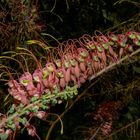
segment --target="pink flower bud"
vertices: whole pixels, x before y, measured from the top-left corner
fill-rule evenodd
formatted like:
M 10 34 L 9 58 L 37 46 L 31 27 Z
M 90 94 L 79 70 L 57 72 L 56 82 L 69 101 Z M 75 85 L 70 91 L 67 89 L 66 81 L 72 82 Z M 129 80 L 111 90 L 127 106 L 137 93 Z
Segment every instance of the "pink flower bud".
M 38 118 L 42 119 L 46 116 L 46 112 L 42 111 L 38 111 L 36 115 Z
M 9 135 L 12 134 L 12 130 L 11 129 L 7 129 L 5 133 Z

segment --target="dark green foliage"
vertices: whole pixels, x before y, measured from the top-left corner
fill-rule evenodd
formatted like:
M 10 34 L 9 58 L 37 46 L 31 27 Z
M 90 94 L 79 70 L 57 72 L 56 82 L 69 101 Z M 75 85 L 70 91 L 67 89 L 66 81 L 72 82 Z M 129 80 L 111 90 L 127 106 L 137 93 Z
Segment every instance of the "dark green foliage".
M 98 30 L 97 29 L 102 31 L 110 27 L 112 27 L 118 25 L 122 22 L 134 17 L 138 12 L 139 8 L 132 3 L 126 2 L 122 2 L 122 4 L 117 3 L 116 4 L 117 0 L 105 0 L 107 1 L 101 0 L 71 0 L 73 1 L 67 0 L 64 1 L 60 0 L 46 0 L 48 1 L 41 0 L 41 5 L 40 9 L 42 10 L 41 14 L 42 18 L 47 25 L 47 32 L 53 35 L 59 39 L 60 38 L 66 39 L 78 37 L 85 33 L 92 34 L 93 34 L 94 30 Z
M 140 5 L 137 0 L 133 1 L 101 0 L 38 0 L 37 4 L 35 0 L 29 0 L 21 1 L 16 5 L 15 3 L 19 0 L 1 0 L 0 5 L 0 56 L 6 51 L 15 51 L 19 45 L 32 51 L 39 60 L 42 59 L 46 60 L 45 55 L 47 56 L 46 50 L 35 46 L 34 48 L 26 44 L 26 40 L 35 39 L 45 42 L 46 39 L 52 46 L 58 45 L 50 36 L 42 35 L 40 33 L 46 33 L 51 35 L 60 41 L 72 38 L 77 38 L 85 34 L 93 35 L 95 30 L 99 30 L 103 32 L 112 31 L 119 33 L 129 30 L 133 30 L 140 31 Z M 88 90 L 84 96 L 78 100 L 71 110 L 67 108 L 74 102 L 71 99 L 60 105 L 51 108 L 50 112 L 56 113 L 60 115 L 67 110 L 69 110 L 62 119 L 64 128 L 64 132 L 62 136 L 60 133 L 60 121 L 56 126 L 51 133 L 50 140 L 84 140 L 84 137 L 88 139 L 94 134 L 96 129 L 100 126 L 100 122 L 96 122 L 93 118 L 100 105 L 107 101 L 121 101 L 122 105 L 122 109 L 116 111 L 117 115 L 113 119 L 113 127 L 112 132 L 115 134 L 112 136 L 113 140 L 122 139 L 129 139 L 131 133 L 130 126 L 135 127 L 138 131 L 140 126 L 136 127 L 135 121 L 140 118 L 140 78 L 140 58 L 137 56 L 134 63 L 130 63 L 134 60 L 131 60 L 108 73 L 103 74 L 101 78 L 94 79 L 99 81 Z M 6 83 L 9 77 L 5 74 L 1 77 L 0 96 L 0 112 L 4 113 L 8 110 L 12 113 L 13 109 L 9 110 L 9 105 L 12 101 L 11 97 L 7 97 L 7 87 Z M 40 137 L 44 140 L 48 132 L 50 125 L 58 118 L 54 115 L 48 117 L 46 122 L 35 119 L 32 120 L 36 127 Z M 17 78 L 22 73 L 19 69 L 19 65 L 11 60 L 9 61 L 0 59 L 0 64 L 7 65 L 13 69 Z M 17 139 L 35 139 L 28 136 L 26 130 L 21 133 L 17 133 Z M 34 62 L 29 57 L 25 57 L 27 61 L 30 70 L 33 71 L 36 66 Z M 87 81 L 79 90 L 79 95 L 87 88 L 91 85 L 93 81 L 89 82 Z M 14 58 L 21 61 L 24 67 L 26 67 L 25 61 L 18 56 Z M 104 137 L 99 132 L 96 136 L 97 139 Z M 7 135 L 0 135 L 1 139 L 5 139 Z M 56 104 L 56 99 L 52 100 L 52 104 Z M 21 13 L 22 6 L 26 8 Z M 44 110 L 46 106 L 41 105 Z M 67 96 L 62 97 L 66 100 Z M 33 17 L 29 18 L 31 13 Z M 32 99 L 33 103 L 36 99 Z M 44 98 L 44 105 L 46 101 Z M 129 123 L 130 127 L 127 127 Z M 116 132 L 120 129 L 120 132 Z M 127 133 L 123 132 L 127 130 Z M 69 95 L 70 97 L 74 95 Z

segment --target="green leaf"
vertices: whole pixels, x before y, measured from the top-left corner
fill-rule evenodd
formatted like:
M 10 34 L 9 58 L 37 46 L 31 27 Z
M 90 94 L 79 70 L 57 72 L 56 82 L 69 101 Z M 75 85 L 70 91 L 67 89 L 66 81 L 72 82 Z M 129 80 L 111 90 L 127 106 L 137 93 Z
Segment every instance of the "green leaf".
M 39 109 L 39 107 L 37 106 L 33 106 L 33 108 L 31 108 L 31 111 L 36 113 Z
M 47 95 L 50 96 L 51 94 L 50 90 L 48 93 L 47 91 Z
M 93 45 L 92 44 L 91 49 L 95 49 L 96 47 L 97 46 Z
M 41 108 L 44 110 L 48 108 L 47 105 L 43 105 L 42 103 Z
M 51 103 L 52 103 L 53 106 L 57 104 L 57 99 L 55 98 L 53 98 Z
M 29 40 L 28 39 L 27 44 L 35 44 L 37 42 L 34 40 Z
M 10 125 L 13 124 L 13 120 L 9 119 L 11 120 L 7 120 L 9 121 L 7 122 L 9 126 Z
M 8 113 L 12 113 L 10 114 L 14 113 L 15 109 L 15 107 L 16 106 L 12 105 L 8 112 Z
M 78 92 L 76 91 L 75 90 L 74 95 L 78 95 Z
M 97 46 L 98 51 L 101 52 L 103 51 L 101 47 Z
M 38 97 L 32 97 L 30 101 L 33 102 L 37 101 Z
M 45 99 L 41 99 L 41 102 L 43 105 L 47 103 L 48 101 Z
M 136 45 L 139 46 L 140 46 L 140 40 L 139 43 L 138 41 Z
M 99 61 L 99 58 L 97 56 L 93 56 L 93 60 L 97 62 Z
M 104 49 L 108 50 L 109 49 L 109 45 L 107 44 L 103 44 L 101 45 L 105 48 Z
M 67 95 L 64 95 L 64 100 L 67 100 L 68 99 Z
M 133 32 L 131 35 L 130 33 L 130 38 L 133 39 L 137 38 L 136 37 L 136 36 Z
M 114 43 L 113 41 L 109 41 L 109 43 L 111 46 L 115 44 Z
M 120 43 L 121 48 L 122 47 L 126 47 L 126 45 L 123 41 L 122 43 Z
M 68 86 L 66 86 L 65 91 L 70 91 L 72 89 Z
M 55 87 L 53 91 L 54 95 L 57 96 L 58 96 L 59 91 L 57 87 Z
M 27 123 L 27 119 L 25 117 L 21 119 L 20 118 L 20 122 L 24 125 Z
M 0 134 L 0 139 L 3 140 L 7 140 L 8 138 L 8 134 Z
M 19 108 L 23 108 L 24 106 L 24 104 L 20 103 Z
M 8 128 L 10 128 L 14 131 L 16 128 L 16 126 L 12 120 L 12 125 L 10 121 L 10 124 L 8 120 L 8 126 L 7 124 Z

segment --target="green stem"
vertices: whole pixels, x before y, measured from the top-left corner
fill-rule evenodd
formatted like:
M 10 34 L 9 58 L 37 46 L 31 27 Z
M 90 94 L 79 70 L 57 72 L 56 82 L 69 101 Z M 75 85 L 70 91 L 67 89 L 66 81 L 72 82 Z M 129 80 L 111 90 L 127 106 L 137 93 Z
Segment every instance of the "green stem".
M 16 112 L 7 118 L 6 121 L 2 122 L 0 122 L 1 125 L 3 125 L 10 120 L 12 120 L 17 116 L 21 116 L 25 114 L 27 112 L 25 111 L 36 105 L 40 103 L 41 103 L 41 99 L 40 99 L 36 101 L 35 102 L 30 104 L 26 106 L 22 109 L 21 108 L 21 112 Z M 50 96 L 46 95 L 46 99 L 49 101 L 51 100 L 49 99 L 56 98 L 63 96 L 61 95 L 65 93 L 64 92 L 66 93 L 64 94 L 66 94 L 70 93 L 65 91 L 59 93 L 57 96 L 52 94 L 53 95 L 48 95 Z M 72 90 L 72 92 L 73 92 L 73 91 Z M 47 96 L 48 96 L 48 97 L 47 98 Z

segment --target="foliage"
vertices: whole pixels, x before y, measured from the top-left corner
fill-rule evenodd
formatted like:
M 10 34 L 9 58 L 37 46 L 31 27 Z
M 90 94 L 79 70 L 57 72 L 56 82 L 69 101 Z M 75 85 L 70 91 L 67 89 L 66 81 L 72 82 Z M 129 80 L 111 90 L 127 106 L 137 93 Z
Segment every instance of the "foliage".
M 137 22 L 139 17 L 139 3 L 136 1 L 131 1 L 103 0 L 70 0 L 72 1 L 68 0 L 63 1 L 59 0 L 46 0 L 48 1 L 41 0 L 40 2 L 42 13 L 41 11 L 41 16 L 46 24 L 47 28 L 46 32 L 60 39 L 62 38 L 66 40 L 70 38 L 75 38 L 79 37 L 83 34 L 87 33 L 93 35 L 94 31 L 97 30 L 104 31 L 108 28 L 110 32 L 113 26 L 114 27 L 119 26 L 119 31 L 124 31 L 126 32 L 130 27 L 132 31 L 133 30 L 137 28 L 138 31 L 140 27 L 136 25 L 140 24 Z M 126 23 L 123 28 L 122 24 L 123 22 Z M 116 29 L 112 31 L 117 31 Z
M 29 135 L 48 139 L 94 139 L 112 138 L 114 139 L 123 137 L 123 131 L 127 131 L 126 135 L 134 136 L 136 130 L 140 128 L 136 126 L 139 122 L 139 56 L 134 56 L 139 53 L 140 40 L 139 29 L 139 3 L 136 1 L 116 1 L 90 0 L 86 1 L 80 0 L 75 0 L 71 1 L 67 0 L 63 2 L 59 0 L 49 1 L 34 1 L 22 0 L 18 1 L 12 0 L 2 0 L 0 4 L 1 10 L 0 15 L 0 33 L 1 37 L 0 64 L 1 98 L 2 102 L 0 119 L 2 123 L 0 125 L 0 139 L 15 139 L 28 133 Z M 40 121 L 36 121 L 35 116 L 49 123 L 46 127 L 44 122 Z M 58 121 L 61 125 L 61 131 L 59 124 L 54 130 L 54 126 Z M 119 63 L 119 68 L 109 72 L 110 69 L 115 68 Z M 78 94 L 78 90 L 80 94 L 74 100 L 73 97 Z M 78 39 L 70 39 L 78 36 L 82 36 Z M 62 39 L 69 39 L 63 42 L 58 42 Z M 97 83 L 92 83 L 93 79 L 97 79 Z M 104 77 L 96 78 L 102 74 Z M 96 29 L 103 31 L 106 35 Z M 40 134 L 36 134 L 36 129 Z M 130 54 L 131 60 L 127 55 Z M 73 106 L 73 110 L 69 111 Z M 128 7 L 130 10 L 128 14 Z M 125 62 L 120 66 L 123 61 Z M 76 103 L 79 101 L 78 106 Z
M 22 75 L 18 77 L 18 81 L 14 79 L 8 69 L 6 67 L 7 73 L 10 77 L 10 79 L 8 82 L 8 92 L 12 95 L 14 99 L 14 103 L 7 113 L 7 115 L 2 114 L 1 119 L 1 123 L 0 127 L 1 133 L 1 138 L 5 137 L 6 133 L 10 139 L 14 139 L 16 137 L 12 137 L 13 133 L 20 129 L 20 123 L 27 129 L 29 135 L 39 137 L 36 133 L 35 127 L 28 122 L 34 116 L 43 119 L 46 115 L 45 110 L 52 106 L 69 98 L 73 98 L 73 95 L 77 95 L 77 88 L 80 88 L 82 83 L 85 83 L 88 79 L 92 80 L 92 76 L 97 75 L 101 70 L 105 70 L 112 65 L 119 63 L 118 61 L 127 54 L 130 54 L 137 49 L 140 45 L 140 33 L 130 31 L 125 34 L 118 34 L 118 35 L 111 33 L 107 37 L 101 33 L 92 37 L 88 35 L 84 35 L 77 40 L 69 40 L 65 43 L 59 44 L 57 48 L 59 57 L 56 59 L 53 58 L 53 55 L 51 55 L 48 61 L 43 68 L 40 62 L 36 58 L 33 53 L 26 49 L 22 48 L 17 48 L 23 52 L 18 54 L 23 54 L 31 56 L 37 64 L 37 66 L 32 75 L 28 70 L 28 66 L 25 72 L 23 66 L 20 62 L 15 59 L 20 65 L 23 71 Z M 118 101 L 119 102 L 111 102 L 103 104 L 101 108 L 97 113 L 96 120 L 106 122 L 101 126 L 104 134 L 107 135 L 111 132 L 112 128 L 113 118 L 114 114 L 113 111 L 116 112 L 119 108 L 123 107 L 122 103 Z M 5 55 L 0 57 L 1 59 L 6 58 L 13 59 L 12 56 L 9 57 Z M 26 116 L 29 116 L 29 120 L 26 119 Z M 7 66 L 1 64 L 4 68 Z
M 0 24 L 0 33 L 1 37 L 0 39 L 1 45 L 1 49 L 0 53 L 4 52 L 5 51 L 10 50 L 14 51 L 16 48 L 17 47 L 22 46 L 26 47 L 26 40 L 27 40 L 33 37 L 35 39 L 38 34 L 38 33 L 42 27 L 39 22 L 39 18 L 37 10 L 39 10 L 36 8 L 38 8 L 35 2 L 26 1 L 18 0 L 20 1 L 14 0 L 2 0 L 0 5 L 1 9 L 0 14 L 1 15 L 0 18 L 1 23 Z

